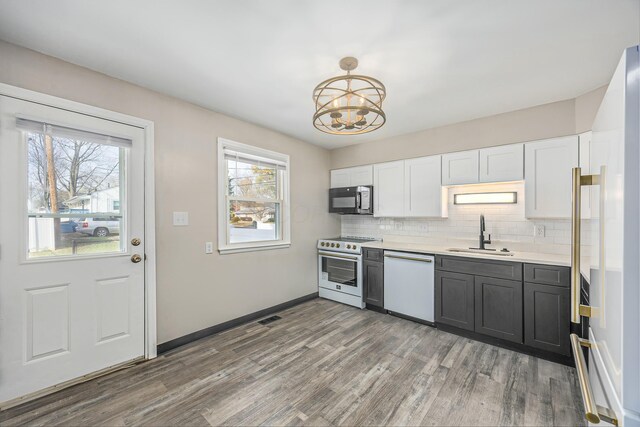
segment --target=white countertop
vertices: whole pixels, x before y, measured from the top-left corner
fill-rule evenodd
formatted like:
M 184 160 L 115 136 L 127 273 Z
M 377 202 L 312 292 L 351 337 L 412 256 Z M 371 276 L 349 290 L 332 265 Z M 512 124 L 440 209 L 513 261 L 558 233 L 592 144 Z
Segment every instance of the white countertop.
M 476 258 L 496 260 L 516 262 L 544 264 L 571 267 L 570 256 L 565 255 L 531 252 L 527 252 L 513 251 L 513 256 L 496 255 L 484 253 L 451 252 L 446 249 L 459 247 L 454 244 L 446 246 L 420 243 L 408 243 L 396 241 L 374 241 L 363 243 L 361 247 L 391 250 L 438 255 L 455 256 L 469 258 Z M 581 263 L 582 271 L 582 275 L 589 281 L 588 262 L 584 261 Z

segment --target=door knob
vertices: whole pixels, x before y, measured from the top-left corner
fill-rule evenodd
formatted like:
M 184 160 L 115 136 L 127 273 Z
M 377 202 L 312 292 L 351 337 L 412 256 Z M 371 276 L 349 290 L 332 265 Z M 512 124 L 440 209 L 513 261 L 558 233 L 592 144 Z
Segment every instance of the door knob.
M 141 239 L 139 238 L 134 238 L 131 240 L 131 244 L 134 246 L 139 246 L 141 243 Z
M 137 263 L 141 262 L 142 258 L 141 255 L 137 254 L 133 254 L 135 255 L 132 255 L 131 260 L 133 263 Z

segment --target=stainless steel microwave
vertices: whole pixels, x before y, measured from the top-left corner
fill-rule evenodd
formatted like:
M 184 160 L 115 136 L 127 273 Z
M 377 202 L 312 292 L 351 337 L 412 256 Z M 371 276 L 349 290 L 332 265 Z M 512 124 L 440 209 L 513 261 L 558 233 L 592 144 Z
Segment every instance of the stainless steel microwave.
M 373 186 L 355 186 L 353 187 L 333 188 L 329 190 L 329 212 L 334 213 L 354 215 L 373 215 Z

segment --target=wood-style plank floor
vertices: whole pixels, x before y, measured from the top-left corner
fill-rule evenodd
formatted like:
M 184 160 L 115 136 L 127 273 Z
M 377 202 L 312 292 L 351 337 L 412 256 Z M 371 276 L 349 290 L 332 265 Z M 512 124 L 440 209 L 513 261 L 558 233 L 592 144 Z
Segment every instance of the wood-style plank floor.
M 1 426 L 26 425 L 311 425 L 583 425 L 582 410 L 575 369 L 460 337 L 409 321 L 320 299 L 316 299 L 281 312 L 282 319 L 264 326 L 254 322 L 176 349 L 153 360 L 94 380 L 0 413 Z

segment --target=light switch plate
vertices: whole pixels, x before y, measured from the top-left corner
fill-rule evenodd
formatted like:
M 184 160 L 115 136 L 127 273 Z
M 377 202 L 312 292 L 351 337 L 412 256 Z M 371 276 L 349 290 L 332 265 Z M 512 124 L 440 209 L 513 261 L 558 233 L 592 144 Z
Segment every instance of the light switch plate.
M 208 254 L 212 254 L 213 252 L 213 242 L 206 242 L 205 245 L 205 253 Z
M 545 226 L 543 225 L 535 225 L 534 228 L 534 237 L 544 237 L 545 235 Z
M 173 212 L 173 225 L 176 226 L 185 226 L 189 225 L 189 217 L 188 212 Z

